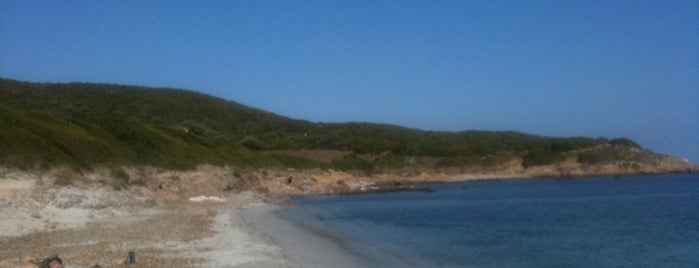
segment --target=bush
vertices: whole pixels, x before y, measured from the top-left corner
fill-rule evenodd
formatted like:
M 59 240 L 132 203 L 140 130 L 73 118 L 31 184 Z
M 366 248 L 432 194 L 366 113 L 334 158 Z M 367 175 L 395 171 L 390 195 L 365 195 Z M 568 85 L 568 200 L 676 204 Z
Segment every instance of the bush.
M 377 167 L 386 168 L 403 168 L 414 164 L 414 160 L 412 157 L 400 156 L 387 155 L 383 156 L 377 158 L 374 163 Z
M 577 162 L 585 164 L 594 164 L 598 163 L 611 162 L 615 160 L 623 159 L 624 157 L 618 151 L 613 148 L 608 147 L 606 148 L 592 150 L 580 153 L 578 156 Z
M 374 166 L 368 162 L 365 161 L 354 154 L 349 154 L 337 159 L 333 160 L 332 163 L 333 167 L 340 170 L 355 170 L 362 171 L 366 174 L 371 174 L 374 170 Z
M 552 164 L 563 159 L 563 156 L 557 153 L 555 153 L 549 150 L 534 150 L 528 152 L 524 157 L 523 161 L 522 166 L 526 168 L 535 166 L 546 165 Z
M 62 186 L 66 186 L 75 185 L 77 181 L 81 181 L 80 174 L 71 168 L 69 167 L 62 167 L 56 172 L 54 176 L 55 178 L 54 185 Z
M 254 150 L 262 150 L 263 148 L 262 142 L 257 139 L 257 138 L 251 136 L 247 136 L 239 142 L 240 144 L 241 145 L 247 148 Z
M 127 188 L 129 185 L 130 176 L 122 169 L 120 168 L 113 168 L 111 171 L 112 183 L 112 187 L 116 190 L 121 190 Z
M 642 147 L 637 143 L 627 138 L 614 138 L 616 139 L 612 139 L 609 143 L 614 146 L 626 146 L 634 148 L 638 148 L 641 149 Z

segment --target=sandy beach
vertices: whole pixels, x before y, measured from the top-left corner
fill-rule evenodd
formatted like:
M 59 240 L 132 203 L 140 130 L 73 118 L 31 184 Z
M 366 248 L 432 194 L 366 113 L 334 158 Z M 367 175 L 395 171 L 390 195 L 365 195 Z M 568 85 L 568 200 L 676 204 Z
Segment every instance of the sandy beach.
M 288 209 L 276 199 L 272 199 L 267 195 L 252 191 L 224 193 L 214 196 L 197 195 L 175 201 L 164 202 L 148 191 L 114 191 L 100 187 L 50 187 L 42 184 L 42 180 L 25 174 L 6 174 L 0 184 L 0 267 L 35 267 L 42 259 L 54 255 L 61 257 L 67 267 L 350 267 L 360 267 L 353 255 L 344 249 L 336 241 L 311 232 L 277 216 L 276 211 Z M 130 250 L 136 253 L 136 264 L 127 265 L 127 261 Z

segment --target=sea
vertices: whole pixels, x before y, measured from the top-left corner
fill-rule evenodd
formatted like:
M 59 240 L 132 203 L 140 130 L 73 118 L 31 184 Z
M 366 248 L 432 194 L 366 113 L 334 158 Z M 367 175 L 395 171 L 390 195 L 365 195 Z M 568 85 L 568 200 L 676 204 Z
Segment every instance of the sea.
M 317 233 L 337 241 L 348 251 L 356 256 L 361 266 L 372 267 L 699 267 L 699 174 L 679 174 L 563 179 L 552 178 L 488 180 L 453 183 L 418 185 L 418 191 L 350 195 L 306 197 L 293 200 L 296 208 L 282 212 L 281 216 Z

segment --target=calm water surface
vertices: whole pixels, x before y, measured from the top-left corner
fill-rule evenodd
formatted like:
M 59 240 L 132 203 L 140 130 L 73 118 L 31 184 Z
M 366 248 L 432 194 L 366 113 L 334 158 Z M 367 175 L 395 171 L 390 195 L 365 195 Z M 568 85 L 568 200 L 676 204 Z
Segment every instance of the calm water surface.
M 345 196 L 304 198 L 295 200 L 296 209 L 285 212 L 284 216 L 316 231 L 333 237 L 359 256 L 364 265 L 371 266 L 387 266 L 380 256 L 389 256 L 419 267 L 441 266 L 452 267 L 699 267 L 699 175 L 680 175 L 624 177 L 620 179 L 610 178 L 583 178 L 571 180 L 537 179 L 492 181 L 423 185 L 434 192 L 402 192 Z

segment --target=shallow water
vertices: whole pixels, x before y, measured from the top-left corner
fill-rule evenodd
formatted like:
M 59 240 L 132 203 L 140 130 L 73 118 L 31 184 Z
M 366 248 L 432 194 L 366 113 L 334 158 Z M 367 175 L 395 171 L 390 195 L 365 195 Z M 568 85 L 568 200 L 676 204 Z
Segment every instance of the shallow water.
M 488 181 L 424 185 L 435 192 L 402 192 L 345 196 L 304 198 L 295 200 L 296 209 L 285 212 L 283 216 L 321 233 L 332 234 L 348 249 L 358 255 L 365 266 L 385 266 L 380 255 L 420 267 L 431 266 L 460 267 L 699 267 L 699 174 L 679 175 L 625 177 L 621 178 L 583 178 L 572 180 L 539 179 Z

